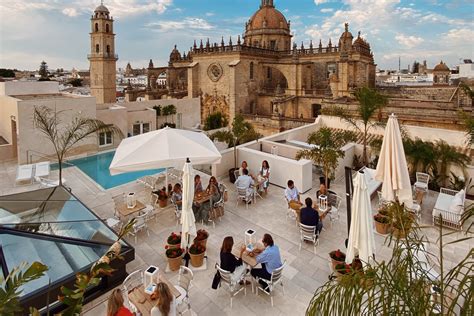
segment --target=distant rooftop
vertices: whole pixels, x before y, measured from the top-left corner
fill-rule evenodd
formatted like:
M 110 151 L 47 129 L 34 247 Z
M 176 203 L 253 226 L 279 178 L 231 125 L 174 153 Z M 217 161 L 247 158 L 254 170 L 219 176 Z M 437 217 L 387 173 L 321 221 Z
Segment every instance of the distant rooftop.
M 79 98 L 84 96 L 67 93 L 52 93 L 50 94 L 39 94 L 19 95 L 12 95 L 10 96 L 21 100 L 29 100 L 48 99 L 53 99 L 74 98 Z

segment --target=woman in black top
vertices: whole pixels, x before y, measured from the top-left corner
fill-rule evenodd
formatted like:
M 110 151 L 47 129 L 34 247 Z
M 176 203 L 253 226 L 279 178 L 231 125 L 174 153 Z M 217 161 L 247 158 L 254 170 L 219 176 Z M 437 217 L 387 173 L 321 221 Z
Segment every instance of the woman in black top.
M 232 278 L 235 282 L 241 280 L 244 275 L 246 270 L 244 265 L 242 263 L 242 255 L 245 250 L 244 246 L 240 251 L 240 255 L 238 260 L 232 253 L 232 249 L 234 242 L 232 236 L 228 236 L 224 238 L 220 254 L 220 267 L 224 270 L 228 271 L 232 273 Z

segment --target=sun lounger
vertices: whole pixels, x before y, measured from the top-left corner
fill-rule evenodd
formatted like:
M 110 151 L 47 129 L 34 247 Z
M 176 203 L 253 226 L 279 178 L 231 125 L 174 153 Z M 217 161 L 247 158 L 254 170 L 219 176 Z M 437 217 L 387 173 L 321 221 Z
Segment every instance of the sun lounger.
M 49 188 L 59 186 L 59 180 L 52 180 L 39 177 L 35 177 L 35 181 L 39 182 L 43 188 Z M 63 178 L 62 181 L 63 184 L 67 181 Z
M 439 224 L 440 219 L 439 216 L 442 215 L 442 224 L 443 226 L 455 229 L 462 230 L 461 218 L 464 211 L 465 195 L 465 191 L 456 191 L 445 188 L 441 188 L 438 196 L 432 213 L 433 221 L 433 225 Z M 455 199 L 458 194 L 459 196 L 459 200 L 456 204 L 456 199 Z
M 26 165 L 22 165 L 18 166 L 17 173 L 16 182 L 25 182 L 27 181 L 31 183 L 33 178 L 33 164 L 30 164 Z
M 48 161 L 46 162 L 41 162 L 36 164 L 35 167 L 35 177 L 48 177 L 50 172 L 50 162 Z

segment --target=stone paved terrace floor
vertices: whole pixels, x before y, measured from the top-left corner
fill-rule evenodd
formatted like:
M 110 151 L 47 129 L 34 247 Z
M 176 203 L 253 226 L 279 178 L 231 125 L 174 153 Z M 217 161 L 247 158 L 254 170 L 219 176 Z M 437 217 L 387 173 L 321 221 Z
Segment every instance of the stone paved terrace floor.
M 190 295 L 192 314 L 205 315 L 303 315 L 315 290 L 327 281 L 330 270 L 328 253 L 336 248 L 344 249 L 344 241 L 347 237 L 346 206 L 343 198 L 341 219 L 331 227 L 328 219 L 324 221 L 325 229 L 320 238 L 320 243 L 314 255 L 312 245 L 303 245 L 303 249 L 299 251 L 299 232 L 295 224 L 286 218 L 286 207 L 283 197 L 283 188 L 270 186 L 269 194 L 255 204 L 250 205 L 248 211 L 243 203 L 236 207 L 236 193 L 228 179 L 223 180 L 229 189 L 229 199 L 225 207 L 225 214 L 221 222 L 217 221 L 215 229 L 210 225 L 206 227 L 210 234 L 207 253 L 208 258 L 207 271 L 196 271 Z M 246 297 L 243 293 L 237 295 L 231 310 L 228 292 L 223 289 L 213 290 L 210 285 L 215 272 L 214 265 L 218 260 L 221 243 L 225 236 L 232 235 L 236 242 L 244 239 L 244 231 L 249 228 L 256 230 L 259 239 L 265 233 L 272 234 L 276 244 L 280 247 L 282 257 L 287 263 L 284 274 L 285 295 L 278 289 L 275 294 L 275 306 L 271 308 L 269 298 L 260 293 L 258 297 L 251 293 L 249 285 Z M 136 245 L 133 238 L 127 238 L 128 242 L 136 248 L 136 259 L 127 266 L 128 273 L 154 265 L 163 270 L 167 267 L 164 253 L 165 239 L 173 231 L 179 231 L 171 207 L 161 211 L 157 222 L 151 220 L 149 230 L 149 237 L 144 233 L 140 234 Z M 106 191 L 100 190 L 92 181 L 75 168 L 67 168 L 64 174 L 68 186 L 72 188 L 72 192 L 102 218 L 112 217 L 114 208 L 112 196 L 124 192 L 139 192 L 139 198 L 144 196 L 145 190 L 141 184 L 132 183 Z M 36 189 L 39 185 L 13 187 L 17 167 L 14 163 L 0 163 L 0 195 Z M 445 247 L 446 268 L 449 268 L 461 259 L 474 245 L 472 240 Z M 84 315 L 105 315 L 107 294 L 84 306 Z M 423 203 L 421 223 L 431 225 L 431 212 L 438 193 L 429 191 Z M 390 248 L 384 245 L 384 237 L 376 234 L 377 260 L 387 259 L 391 252 Z M 342 181 L 337 182 L 330 187 L 344 198 L 344 187 Z M 424 232 L 432 242 L 436 240 L 437 232 L 433 227 L 427 227 Z M 307 196 L 315 197 L 316 182 L 314 182 L 313 189 L 302 195 L 303 199 Z M 167 276 L 174 284 L 177 280 L 177 272 L 167 273 Z M 462 237 L 461 233 L 454 233 L 447 238 L 451 240 Z M 432 244 L 429 249 L 436 253 L 436 245 Z M 377 197 L 371 200 L 375 209 Z

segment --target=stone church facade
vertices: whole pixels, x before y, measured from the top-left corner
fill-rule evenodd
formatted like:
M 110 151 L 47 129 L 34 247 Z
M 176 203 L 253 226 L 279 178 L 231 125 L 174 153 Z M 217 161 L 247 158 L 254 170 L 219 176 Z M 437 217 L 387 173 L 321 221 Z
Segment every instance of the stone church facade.
M 358 35 L 355 39 L 349 30 L 348 24 L 337 42 L 333 44 L 330 40 L 324 47 L 321 41 L 317 44 L 297 45 L 292 39 L 290 23 L 281 12 L 276 9 L 273 0 L 262 0 L 259 10 L 246 23 L 244 36 L 227 40 L 222 39 L 220 43 L 200 42 L 195 41 L 189 52 L 181 54 L 176 47 L 171 52 L 168 66 L 155 68 L 151 59 L 147 72 L 149 85 L 144 92 L 132 89 L 127 90 L 127 98 L 131 101 L 140 95 L 150 100 L 166 97 L 202 97 L 201 115 L 203 120 L 210 114 L 218 111 L 226 115 L 230 122 L 236 114 L 267 117 L 279 120 L 311 120 L 318 115 L 325 98 L 337 99 L 350 96 L 355 89 L 364 86 L 375 87 L 375 67 L 373 55 L 368 43 Z M 158 76 L 165 72 L 167 76 L 166 86 L 161 86 L 156 83 Z

